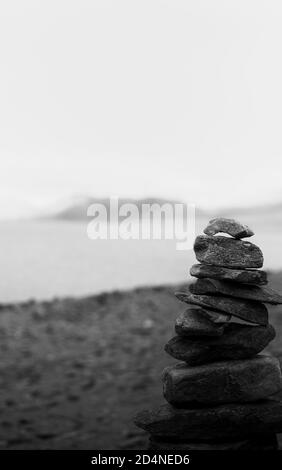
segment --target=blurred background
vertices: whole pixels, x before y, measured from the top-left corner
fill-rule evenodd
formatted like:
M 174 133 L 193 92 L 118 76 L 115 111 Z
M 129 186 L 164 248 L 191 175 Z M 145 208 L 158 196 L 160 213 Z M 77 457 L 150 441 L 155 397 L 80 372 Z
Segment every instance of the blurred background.
M 280 60 L 282 7 L 280 1 L 230 0 L 141 0 L 59 0 L 53 1 L 12 0 L 1 2 L 0 13 L 0 242 L 1 359 L 0 364 L 1 399 L 0 448 L 90 448 L 94 449 L 139 448 L 146 445 L 145 436 L 132 425 L 132 415 L 146 404 L 158 404 L 161 399 L 161 370 L 170 360 L 161 350 L 171 334 L 175 317 L 181 307 L 172 295 L 177 285 L 189 282 L 189 268 L 195 261 L 193 251 L 177 251 L 174 240 L 91 240 L 87 237 L 87 206 L 114 196 L 126 201 L 180 202 L 196 205 L 196 233 L 200 233 L 210 218 L 220 215 L 237 218 L 255 230 L 254 240 L 263 250 L 272 285 L 281 290 L 282 250 L 282 188 L 281 184 L 282 156 L 282 64 Z M 278 331 L 272 352 L 282 356 L 279 309 L 273 308 L 273 321 Z

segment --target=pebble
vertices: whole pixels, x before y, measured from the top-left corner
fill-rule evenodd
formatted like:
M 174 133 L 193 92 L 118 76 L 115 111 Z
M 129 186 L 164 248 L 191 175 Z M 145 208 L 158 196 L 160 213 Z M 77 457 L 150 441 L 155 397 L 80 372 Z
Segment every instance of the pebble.
M 165 351 L 174 358 L 181 361 L 185 361 L 188 365 L 193 366 L 219 361 L 247 359 L 252 357 L 261 352 L 275 337 L 275 329 L 270 324 L 266 327 L 262 326 L 252 326 L 235 323 L 230 323 L 225 328 L 223 336 L 212 338 L 213 337 L 191 338 L 178 335 L 169 340 L 165 347 Z
M 178 299 L 188 304 L 197 305 L 207 309 L 212 309 L 216 311 L 222 312 L 227 315 L 232 315 L 248 322 L 263 325 L 268 325 L 268 311 L 266 307 L 263 303 L 257 301 L 251 300 L 231 298 L 222 296 L 204 295 L 198 295 L 185 292 L 176 292 L 175 294 Z
M 228 322 L 232 318 L 229 316 L 214 312 L 205 310 L 200 308 L 189 308 L 179 315 L 176 320 L 175 326 L 175 330 L 177 334 L 189 336 L 221 336 L 224 331 L 224 323 Z
M 248 268 L 261 268 L 263 265 L 263 255 L 259 247 L 252 243 L 246 241 L 238 240 L 229 237 L 200 235 L 196 239 L 194 245 L 194 249 L 197 260 L 202 263 L 230 268 L 237 268 L 241 269 Z
M 250 402 L 264 399 L 282 390 L 282 380 L 280 367 L 278 359 L 271 356 L 259 355 L 248 360 L 244 360 L 236 361 L 232 360 L 193 367 L 188 367 L 186 363 L 181 363 L 165 368 L 162 375 L 164 395 L 165 399 L 170 403 L 176 406 L 185 407 L 195 404 L 208 404 L 240 402 Z
M 235 283 L 247 284 L 252 285 L 263 285 L 267 284 L 267 274 L 264 270 L 246 269 L 234 269 L 208 265 L 202 264 L 195 264 L 191 267 L 190 272 L 191 276 L 198 278 L 209 278 L 221 280 L 231 281 Z
M 246 225 L 244 225 L 237 221 L 233 219 L 223 218 L 217 218 L 210 220 L 208 226 L 204 229 L 204 233 L 212 236 L 218 233 L 225 233 L 230 235 L 235 238 L 239 239 L 253 236 L 254 232 Z

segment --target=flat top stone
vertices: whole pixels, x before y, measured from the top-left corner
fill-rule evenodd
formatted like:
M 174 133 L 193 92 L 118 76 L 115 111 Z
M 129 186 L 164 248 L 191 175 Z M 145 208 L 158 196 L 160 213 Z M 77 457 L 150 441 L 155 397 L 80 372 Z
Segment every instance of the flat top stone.
M 254 232 L 246 225 L 244 225 L 237 221 L 233 219 L 225 218 L 215 218 L 210 220 L 208 226 L 204 229 L 204 233 L 212 236 L 218 233 L 225 233 L 230 235 L 235 238 L 239 239 L 253 236 Z
M 234 269 L 223 267 L 215 266 L 204 264 L 196 264 L 191 267 L 190 272 L 191 276 L 198 278 L 209 278 L 221 280 L 231 281 L 237 283 L 252 285 L 263 285 L 267 284 L 267 275 L 266 271 L 253 269 Z
M 231 360 L 238 360 L 250 358 L 261 352 L 275 337 L 275 330 L 271 325 L 265 326 L 253 326 L 240 324 L 231 322 L 227 324 L 223 335 L 218 337 L 196 337 L 194 338 L 178 335 L 169 340 L 164 349 L 169 354 L 176 359 L 183 361 L 192 366 L 207 364 L 213 362 Z
M 228 315 L 232 315 L 248 322 L 255 323 L 261 325 L 268 325 L 268 311 L 266 307 L 263 303 L 253 300 L 231 298 L 222 296 L 208 295 L 198 295 L 185 292 L 176 292 L 175 294 L 178 299 L 188 304 L 197 305 L 204 308 L 222 312 Z
M 238 361 L 234 360 L 213 363 L 206 365 L 190 367 L 185 363 L 181 363 L 165 368 L 163 372 L 162 378 L 164 386 L 164 395 L 167 401 L 177 406 L 179 405 L 183 406 L 190 403 L 217 403 L 250 402 L 263 399 L 282 390 L 282 380 L 280 366 L 278 359 L 271 356 L 260 355 L 250 359 Z
M 282 304 L 282 296 L 269 287 L 250 286 L 235 284 L 231 282 L 225 281 L 221 281 L 213 279 L 205 278 L 207 279 L 199 279 L 194 283 L 189 286 L 189 289 L 192 294 L 202 294 L 221 295 L 238 298 L 258 301 L 266 303 L 275 304 Z
M 224 331 L 224 324 L 230 320 L 231 316 L 227 316 L 216 312 L 209 311 L 199 308 L 189 308 L 180 314 L 177 318 L 175 324 L 175 329 L 176 333 L 185 335 L 190 336 L 221 336 Z
M 156 437 L 167 439 L 190 440 L 205 440 L 209 441 L 215 439 L 242 438 L 251 434 L 256 435 L 270 433 L 282 433 L 282 402 L 271 399 L 254 403 L 234 404 L 226 404 L 210 407 L 197 407 L 186 409 L 179 409 L 167 404 L 162 405 L 161 407 L 155 410 L 145 410 L 139 413 L 135 419 L 135 424 Z
M 239 240 L 233 238 L 221 236 L 215 236 L 201 235 L 196 237 L 194 245 L 194 249 L 197 260 L 202 263 L 217 266 L 242 269 L 249 268 L 261 268 L 263 265 L 263 255 L 259 247 L 254 244 L 247 241 Z

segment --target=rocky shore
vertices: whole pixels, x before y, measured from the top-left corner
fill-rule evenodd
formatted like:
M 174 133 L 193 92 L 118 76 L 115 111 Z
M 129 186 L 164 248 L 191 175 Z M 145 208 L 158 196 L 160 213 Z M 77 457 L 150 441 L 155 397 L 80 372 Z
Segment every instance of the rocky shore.
M 137 289 L 127 292 L 116 292 L 80 299 L 56 299 L 50 302 L 30 302 L 23 304 L 2 306 L 0 320 L 1 353 L 0 394 L 0 449 L 141 449 L 147 446 L 147 434 L 134 426 L 133 415 L 142 408 L 159 406 L 162 392 L 161 375 L 163 368 L 176 363 L 163 350 L 163 346 L 174 333 L 174 321 L 180 305 L 173 292 L 183 290 L 184 285 Z M 266 349 L 282 361 L 282 306 L 269 306 L 271 322 L 276 331 L 276 337 Z M 282 284 L 282 273 L 273 273 L 268 276 L 270 288 L 280 291 Z M 282 441 L 279 435 L 280 447 Z

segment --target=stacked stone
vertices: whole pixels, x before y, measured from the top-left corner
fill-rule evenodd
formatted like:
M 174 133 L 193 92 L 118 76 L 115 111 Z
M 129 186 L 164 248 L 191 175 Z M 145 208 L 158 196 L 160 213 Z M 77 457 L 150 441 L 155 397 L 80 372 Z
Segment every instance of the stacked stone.
M 259 354 L 275 336 L 275 331 L 268 321 L 268 311 L 264 303 L 282 304 L 282 296 L 267 287 L 267 273 L 260 269 L 263 265 L 262 251 L 254 244 L 241 239 L 254 235 L 249 228 L 231 219 L 220 218 L 211 220 L 204 233 L 196 238 L 194 249 L 196 257 L 200 264 L 193 265 L 190 272 L 198 280 L 190 286 L 189 292 L 177 292 L 176 297 L 191 306 L 177 317 L 175 326 L 176 334 L 165 346 L 166 352 L 181 362 L 167 368 L 163 372 L 164 396 L 168 403 L 153 411 L 144 411 L 138 414 L 135 421 L 137 425 L 150 433 L 150 448 L 156 450 L 272 450 L 277 448 L 276 433 L 282 432 L 282 401 L 277 394 L 282 388 L 281 370 L 278 360 L 270 355 Z M 230 236 L 222 236 L 217 233 L 223 233 Z

